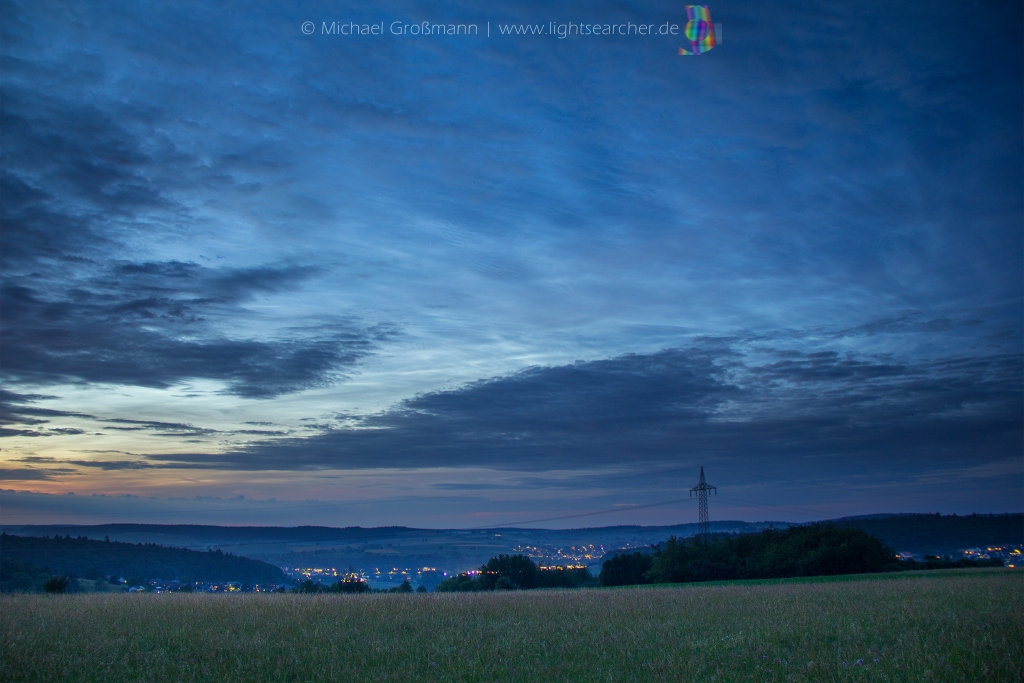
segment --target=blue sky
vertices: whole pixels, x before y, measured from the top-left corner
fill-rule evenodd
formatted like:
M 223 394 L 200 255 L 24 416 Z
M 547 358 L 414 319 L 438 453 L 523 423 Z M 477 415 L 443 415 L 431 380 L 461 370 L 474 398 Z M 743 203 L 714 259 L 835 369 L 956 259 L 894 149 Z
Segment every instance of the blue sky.
M 672 36 L 507 36 L 500 25 L 558 23 L 685 25 L 685 6 L 675 3 L 300 3 L 296 5 L 3 3 L 2 238 L 3 507 L 5 522 L 123 520 L 476 526 L 561 516 L 548 526 L 579 525 L 577 514 L 617 510 L 585 518 L 587 524 L 688 522 L 697 514 L 691 502 L 629 510 L 630 506 L 685 498 L 701 464 L 722 493 L 713 517 L 796 520 L 887 511 L 1019 511 L 1024 431 L 1021 10 L 1017 2 L 985 3 L 966 15 L 961 3 L 723 3 L 709 5 L 724 40 L 705 56 L 681 57 Z M 389 36 L 392 21 L 477 24 L 477 36 Z M 326 36 L 321 27 L 331 22 L 384 23 L 385 36 Z

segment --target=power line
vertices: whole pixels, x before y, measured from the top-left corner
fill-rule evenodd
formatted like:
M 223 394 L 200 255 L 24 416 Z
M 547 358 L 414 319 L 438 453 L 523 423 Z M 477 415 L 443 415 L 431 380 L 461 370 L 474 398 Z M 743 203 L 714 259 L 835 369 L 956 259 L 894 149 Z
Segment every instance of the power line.
M 799 514 L 812 514 L 821 516 L 823 518 L 832 518 L 837 513 L 818 508 L 789 506 L 783 505 L 774 505 L 738 498 L 730 494 L 725 494 L 722 501 L 731 502 L 746 507 L 776 510 L 778 511 Z
M 474 530 L 504 528 L 522 524 L 527 524 L 561 520 L 608 514 L 616 512 L 622 512 L 671 504 L 684 502 L 690 499 L 676 499 L 672 500 L 646 504 L 635 505 L 627 508 L 619 507 L 598 511 L 546 518 L 520 521 L 501 524 L 467 528 L 466 530 Z

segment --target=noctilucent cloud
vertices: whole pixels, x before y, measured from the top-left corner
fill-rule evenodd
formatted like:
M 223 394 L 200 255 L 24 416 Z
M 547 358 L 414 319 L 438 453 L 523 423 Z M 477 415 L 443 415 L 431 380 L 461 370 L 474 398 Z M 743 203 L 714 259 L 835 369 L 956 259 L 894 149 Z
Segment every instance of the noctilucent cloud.
M 1024 477 L 1024 156 L 1021 3 L 901 2 L 724 2 L 707 5 L 718 30 L 712 50 L 687 56 L 686 5 L 673 2 L 396 2 L 230 5 L 226 4 L 3 2 L 2 43 L 2 449 L 2 523 L 111 522 L 452 526 L 664 524 L 694 522 L 697 508 L 686 496 L 702 465 L 720 495 L 711 501 L 712 519 L 803 520 L 894 511 L 1020 512 Z

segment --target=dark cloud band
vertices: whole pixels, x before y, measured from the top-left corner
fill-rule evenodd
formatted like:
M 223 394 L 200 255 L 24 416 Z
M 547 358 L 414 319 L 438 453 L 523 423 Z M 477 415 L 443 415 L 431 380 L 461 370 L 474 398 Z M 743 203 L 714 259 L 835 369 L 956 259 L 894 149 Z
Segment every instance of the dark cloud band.
M 425 394 L 404 401 L 383 414 L 363 417 L 357 427 L 300 439 L 282 439 L 223 454 L 149 456 L 151 463 L 234 469 L 276 469 L 446 467 L 478 466 L 514 470 L 584 469 L 598 466 L 713 461 L 771 470 L 796 461 L 805 469 L 885 466 L 888 471 L 922 472 L 944 464 L 1004 459 L 1018 451 L 1024 431 L 1019 380 L 1024 362 L 1019 354 L 913 362 L 825 353 L 778 352 L 772 361 L 758 363 L 729 347 L 710 343 L 703 347 L 669 350 L 555 367 L 539 367 L 445 391 Z

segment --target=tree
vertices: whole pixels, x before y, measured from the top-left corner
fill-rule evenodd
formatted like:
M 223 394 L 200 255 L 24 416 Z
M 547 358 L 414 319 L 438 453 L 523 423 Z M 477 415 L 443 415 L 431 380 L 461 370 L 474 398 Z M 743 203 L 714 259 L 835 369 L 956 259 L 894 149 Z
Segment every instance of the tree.
M 66 537 L 44 538 L 0 533 L 3 559 L 21 559 L 42 567 L 48 567 L 50 574 L 84 576 L 90 580 L 99 576 L 173 578 L 188 582 L 195 581 L 219 582 L 233 580 L 247 583 L 282 583 L 287 580 L 280 568 L 257 560 L 235 556 L 228 553 L 202 552 L 181 548 L 164 547 L 153 544 L 139 544 Z
M 519 586 L 512 581 L 506 576 L 500 576 L 495 584 L 495 590 L 519 590 L 521 586 Z
M 466 574 L 460 574 L 441 581 L 435 588 L 435 592 L 463 592 L 484 590 L 480 581 L 472 578 Z
M 803 526 L 794 526 L 782 531 L 771 529 L 755 534 L 746 534 L 715 539 L 708 543 L 672 537 L 655 551 L 652 568 L 646 573 L 647 580 L 653 582 L 696 582 L 700 581 L 846 574 L 886 571 L 898 568 L 894 551 L 859 529 L 842 528 L 827 524 L 814 524 Z
M 599 577 L 599 581 L 602 586 L 617 586 L 643 584 L 647 583 L 646 573 L 654 566 L 654 559 L 651 555 L 638 552 L 629 554 L 623 553 L 617 554 L 603 563 Z
M 10 557 L 0 554 L 0 592 L 13 592 L 30 591 L 34 586 L 41 587 L 50 576 L 50 572 L 46 569 L 16 557 Z
M 11 590 L 23 591 L 27 591 L 32 588 L 33 581 L 30 574 L 23 572 L 16 572 L 11 577 L 9 582 Z
M 513 555 L 502 554 L 492 558 L 480 568 L 480 579 L 484 590 L 493 590 L 496 586 L 499 579 L 503 577 L 522 589 L 531 589 L 541 587 L 542 583 L 541 572 L 531 558 L 521 554 Z
M 51 576 L 44 585 L 44 589 L 47 593 L 60 594 L 64 593 L 67 589 L 70 583 L 70 577 L 65 575 L 60 576 Z
M 550 567 L 540 568 L 526 555 L 501 555 L 492 558 L 476 572 L 476 579 L 467 574 L 461 574 L 447 579 L 438 584 L 435 590 L 439 592 L 461 591 L 533 589 L 540 588 L 576 588 L 593 585 L 596 579 L 584 568 L 570 568 Z
M 332 584 L 329 590 L 332 592 L 345 593 L 361 593 L 370 591 L 369 585 L 364 581 L 346 578 Z

